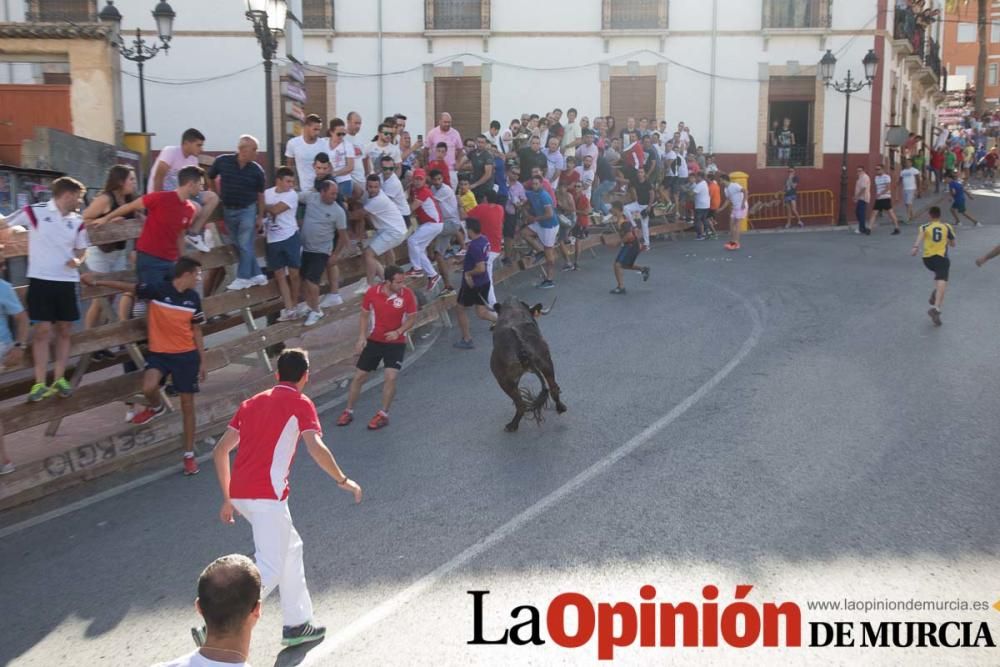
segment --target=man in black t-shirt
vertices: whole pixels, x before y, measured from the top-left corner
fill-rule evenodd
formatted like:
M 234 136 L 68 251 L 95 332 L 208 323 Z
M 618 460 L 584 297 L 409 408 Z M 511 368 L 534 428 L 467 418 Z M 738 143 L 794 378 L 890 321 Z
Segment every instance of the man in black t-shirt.
M 494 159 L 489 147 L 489 142 L 485 135 L 481 134 L 476 138 L 476 147 L 467 154 L 472 170 L 472 174 L 470 186 L 478 201 L 484 201 L 486 191 L 493 189 Z
M 544 154 L 541 150 L 541 141 L 539 137 L 533 136 L 530 141 L 529 146 L 521 149 L 518 153 L 518 159 L 521 170 L 521 182 L 526 183 L 530 181 L 533 168 L 538 166 L 544 174 L 549 164 Z

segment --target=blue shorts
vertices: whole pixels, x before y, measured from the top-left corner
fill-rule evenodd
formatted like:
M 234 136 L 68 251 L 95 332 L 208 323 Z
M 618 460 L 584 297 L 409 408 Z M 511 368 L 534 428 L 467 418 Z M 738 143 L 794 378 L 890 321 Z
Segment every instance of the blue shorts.
M 283 268 L 299 269 L 301 265 L 301 259 L 302 249 L 299 231 L 296 231 L 293 235 L 281 241 L 266 244 L 266 255 L 267 267 L 272 271 Z
M 639 254 L 639 243 L 634 243 L 621 246 L 615 260 L 617 263 L 623 267 L 629 267 L 633 266 Z
M 175 264 L 175 262 L 150 255 L 141 251 L 137 251 L 136 264 L 136 268 L 137 282 L 147 284 L 158 284 L 163 282 L 172 280 Z
M 200 355 L 196 349 L 188 352 L 178 353 L 148 353 L 146 357 L 146 369 L 156 369 L 165 377 L 172 376 L 172 382 L 178 393 L 191 394 L 199 392 L 198 379 L 200 368 Z
M 955 210 L 960 213 L 965 213 L 966 209 L 966 205 L 964 201 L 960 203 L 956 202 L 951 205 L 951 209 Z

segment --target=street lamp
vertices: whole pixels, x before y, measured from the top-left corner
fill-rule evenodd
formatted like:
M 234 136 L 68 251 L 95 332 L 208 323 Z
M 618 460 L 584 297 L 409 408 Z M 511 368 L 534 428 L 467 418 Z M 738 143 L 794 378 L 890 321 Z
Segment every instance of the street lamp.
M 173 22 L 176 16 L 175 12 L 165 0 L 161 0 L 156 6 L 152 13 L 157 25 L 157 31 L 161 43 L 150 46 L 143 38 L 141 29 L 136 27 L 136 36 L 132 43 L 132 48 L 127 47 L 121 36 L 121 28 L 122 16 L 114 4 L 113 0 L 107 0 L 107 4 L 99 14 L 99 19 L 110 27 L 112 44 L 125 59 L 137 63 L 139 77 L 140 95 L 141 129 L 143 133 L 147 133 L 144 85 L 144 63 L 154 57 L 161 49 L 166 53 L 169 49 L 173 28 Z
M 848 182 L 848 168 L 847 164 L 848 154 L 849 115 L 850 95 L 872 85 L 876 75 L 879 60 L 873 49 L 869 50 L 862 62 L 865 80 L 859 81 L 853 78 L 850 69 L 842 82 L 833 82 L 834 73 L 837 60 L 829 49 L 819 63 L 820 74 L 826 87 L 831 88 L 846 95 L 845 110 L 844 138 L 841 171 L 840 188 L 840 203 L 837 224 L 844 227 L 847 223 Z
M 285 0 L 247 0 L 246 18 L 253 24 L 254 32 L 261 46 L 262 56 L 264 60 L 266 108 L 266 157 L 268 169 L 268 179 L 272 178 L 275 170 L 272 83 L 272 69 L 273 59 L 277 52 L 279 38 L 283 33 L 287 9 Z

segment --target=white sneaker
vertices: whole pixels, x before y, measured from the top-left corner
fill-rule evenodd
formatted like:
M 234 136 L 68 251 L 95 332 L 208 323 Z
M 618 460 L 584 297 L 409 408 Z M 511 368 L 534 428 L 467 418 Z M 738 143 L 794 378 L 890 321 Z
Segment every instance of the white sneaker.
M 355 290 L 355 294 L 361 295 L 365 294 L 369 287 L 367 279 L 362 279 L 358 284 L 357 288 Z
M 3 464 L 0 468 L 0 475 L 6 475 L 15 472 L 16 468 L 13 462 L 8 461 L 8 462 Z
M 279 316 L 277 321 L 281 322 L 285 322 L 295 320 L 300 318 L 300 317 L 296 309 L 282 309 Z
M 306 317 L 311 311 L 311 309 L 306 302 L 302 302 L 297 305 L 296 310 L 298 317 Z
M 308 327 L 314 325 L 323 318 L 325 315 L 321 309 L 317 311 L 310 311 L 305 321 L 304 325 Z
M 324 308 L 342 305 L 343 301 L 342 297 L 336 292 L 331 292 L 324 296 L 319 303 L 320 308 Z
M 134 406 L 130 405 L 128 408 L 124 418 L 124 422 L 131 422 L 136 415 L 137 414 Z
M 252 278 L 248 281 L 251 286 L 263 286 L 268 284 L 268 278 L 263 274 L 258 274 Z
M 186 234 L 186 243 L 201 252 L 206 253 L 210 252 L 211 248 L 207 244 L 202 234 Z
M 246 289 L 251 286 L 250 281 L 246 280 L 247 279 L 235 278 L 225 289 L 232 291 L 236 291 Z

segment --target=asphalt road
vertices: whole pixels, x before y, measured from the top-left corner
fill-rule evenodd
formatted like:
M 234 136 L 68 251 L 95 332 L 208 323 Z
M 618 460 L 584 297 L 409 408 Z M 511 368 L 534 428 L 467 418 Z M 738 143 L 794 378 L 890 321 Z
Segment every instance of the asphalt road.
M 629 274 L 627 296 L 612 296 L 611 253 L 602 251 L 550 291 L 538 291 L 522 276 L 500 290 L 533 302 L 559 297 L 553 313 L 542 321 L 569 413 L 503 433 L 513 408 L 488 373 L 490 339 L 482 323 L 474 324 L 476 351 L 453 350 L 457 329 L 449 330 L 403 373 L 390 427 L 374 434 L 363 429 L 379 392 L 366 393 L 355 426 L 338 429 L 335 408 L 323 416 L 327 439 L 345 470 L 365 487 L 365 501 L 357 507 L 301 451 L 292 474 L 291 511 L 306 546 L 307 574 L 319 620 L 331 635 L 311 651 L 280 652 L 280 609 L 271 598 L 253 639 L 251 663 L 343 665 L 589 664 L 597 661 L 596 639 L 577 649 L 543 646 L 473 646 L 472 590 L 486 590 L 484 634 L 493 640 L 514 623 L 509 612 L 520 604 L 545 609 L 557 594 L 576 590 L 597 601 L 638 603 L 642 584 L 655 585 L 658 601 L 703 603 L 702 586 L 718 585 L 720 610 L 733 601 L 737 583 L 755 586 L 747 599 L 759 609 L 766 602 L 797 602 L 804 621 L 871 620 L 988 621 L 995 641 L 1000 641 L 1000 612 L 961 611 L 855 613 L 806 610 L 811 600 L 996 600 L 1000 595 L 1000 511 L 997 395 L 1000 261 L 977 270 L 972 259 L 1000 241 L 1000 225 L 960 230 L 942 328 L 934 328 L 926 314 L 931 275 L 908 252 L 916 230 L 865 237 L 843 232 L 769 234 L 746 237 L 742 253 L 725 253 L 720 243 L 662 242 L 640 259 L 653 267 L 648 284 Z M 219 554 L 253 551 L 248 524 L 224 527 L 216 517 L 220 497 L 210 464 L 195 478 L 169 477 L 22 531 L 0 541 L 0 663 L 22 665 L 145 665 L 189 652 L 195 580 L 200 569 Z M 624 664 L 998 664 L 997 649 L 641 648 L 637 645 L 615 653 Z M 980 198 L 974 212 L 1000 211 L 1000 200 Z

